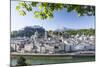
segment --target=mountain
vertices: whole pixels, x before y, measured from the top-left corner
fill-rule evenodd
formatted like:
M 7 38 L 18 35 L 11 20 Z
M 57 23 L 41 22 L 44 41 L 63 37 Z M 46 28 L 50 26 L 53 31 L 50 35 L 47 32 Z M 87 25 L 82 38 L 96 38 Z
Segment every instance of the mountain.
M 55 32 L 61 32 L 65 31 L 72 30 L 71 28 L 62 27 L 60 28 L 55 30 Z

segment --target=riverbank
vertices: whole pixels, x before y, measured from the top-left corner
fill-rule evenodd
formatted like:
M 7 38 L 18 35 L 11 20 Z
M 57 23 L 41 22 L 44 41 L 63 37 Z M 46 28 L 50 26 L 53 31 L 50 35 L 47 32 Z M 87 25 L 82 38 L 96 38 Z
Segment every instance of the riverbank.
M 24 54 L 18 55 L 19 54 L 15 55 L 16 54 L 12 55 L 11 56 L 11 64 L 12 66 L 16 66 L 18 58 L 21 56 L 22 56 L 26 59 L 26 63 L 30 64 L 31 65 L 38 65 L 51 64 L 65 63 L 70 63 L 83 62 L 88 62 L 95 61 L 95 56 L 91 55 L 89 56 L 88 54 L 87 56 L 83 55 L 85 56 L 81 55 L 83 56 L 77 55 L 79 56 L 73 55 L 56 55 L 58 54 L 54 55 L 35 55 L 37 54 L 33 55 L 32 54 L 30 55 L 24 55 L 26 54 L 22 55 Z
M 11 56 L 95 56 L 95 54 L 93 53 L 77 53 L 79 52 L 75 53 L 67 53 L 59 54 L 61 53 L 53 54 L 49 54 L 37 53 L 23 53 L 13 52 L 12 51 Z

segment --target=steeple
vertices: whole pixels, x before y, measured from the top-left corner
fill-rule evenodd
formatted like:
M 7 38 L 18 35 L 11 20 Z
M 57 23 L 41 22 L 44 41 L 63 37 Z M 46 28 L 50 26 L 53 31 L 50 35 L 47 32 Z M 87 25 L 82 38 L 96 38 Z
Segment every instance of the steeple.
M 38 33 L 37 30 L 34 34 L 34 38 L 37 38 L 38 37 Z
M 45 30 L 45 34 L 44 38 L 47 39 L 47 32 Z
M 37 30 L 34 34 L 34 35 L 31 36 L 32 41 L 33 41 L 35 44 L 38 37 L 38 33 Z

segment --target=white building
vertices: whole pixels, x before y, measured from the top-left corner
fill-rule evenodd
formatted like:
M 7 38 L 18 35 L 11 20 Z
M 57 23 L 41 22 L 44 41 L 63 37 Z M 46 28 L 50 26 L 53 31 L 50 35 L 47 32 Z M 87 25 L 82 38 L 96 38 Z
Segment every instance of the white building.
M 25 44 L 24 48 L 25 52 L 32 52 L 33 48 L 33 43 L 28 43 L 30 44 Z

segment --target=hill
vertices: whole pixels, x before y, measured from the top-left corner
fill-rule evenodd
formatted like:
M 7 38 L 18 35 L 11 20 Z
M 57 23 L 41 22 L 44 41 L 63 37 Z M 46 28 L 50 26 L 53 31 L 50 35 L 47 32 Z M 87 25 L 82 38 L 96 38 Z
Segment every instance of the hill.
M 35 25 L 36 26 L 29 26 L 22 29 L 18 31 L 12 31 L 11 33 L 11 37 L 25 37 L 23 36 L 29 37 L 33 35 L 35 35 L 33 34 L 37 31 L 39 34 L 39 36 L 43 36 L 45 32 L 45 29 L 43 27 Z

